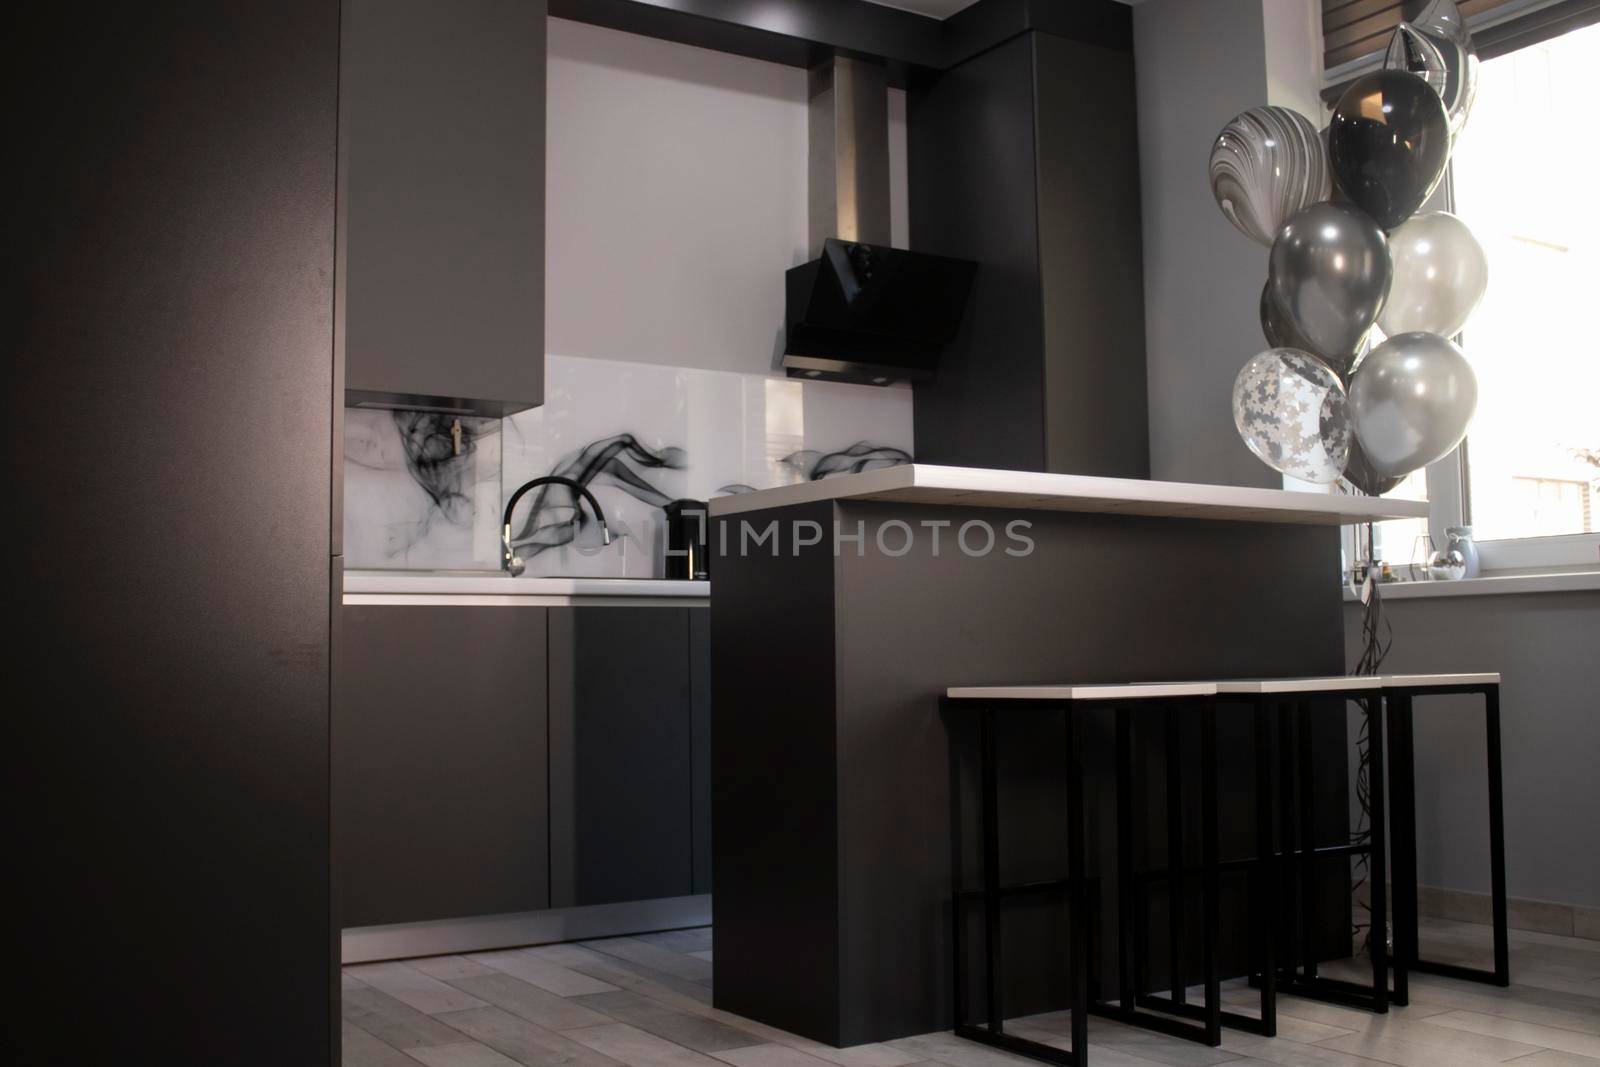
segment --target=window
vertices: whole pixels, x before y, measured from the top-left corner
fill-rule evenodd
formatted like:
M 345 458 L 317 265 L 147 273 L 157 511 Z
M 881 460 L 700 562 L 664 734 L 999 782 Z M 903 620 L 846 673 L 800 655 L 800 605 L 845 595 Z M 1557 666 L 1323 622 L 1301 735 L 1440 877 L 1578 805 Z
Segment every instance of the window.
M 1450 208 L 1466 222 L 1488 254 L 1490 289 L 1460 338 L 1479 382 L 1479 405 L 1465 447 L 1430 471 L 1430 486 L 1453 478 L 1462 490 L 1458 514 L 1472 525 L 1487 568 L 1600 562 L 1600 223 L 1600 204 L 1593 187 L 1600 163 L 1592 84 L 1600 62 L 1600 25 L 1592 25 L 1482 62 L 1475 106 L 1452 154 Z M 1435 538 L 1456 516 L 1435 514 Z

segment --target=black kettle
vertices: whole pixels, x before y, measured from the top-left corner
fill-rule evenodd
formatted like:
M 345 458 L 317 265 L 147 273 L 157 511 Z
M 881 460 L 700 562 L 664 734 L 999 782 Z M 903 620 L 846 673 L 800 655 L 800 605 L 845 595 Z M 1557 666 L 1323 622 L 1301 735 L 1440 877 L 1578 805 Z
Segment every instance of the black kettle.
M 707 504 L 701 500 L 679 499 L 665 504 L 666 528 L 665 578 L 681 580 L 709 580 L 709 518 Z

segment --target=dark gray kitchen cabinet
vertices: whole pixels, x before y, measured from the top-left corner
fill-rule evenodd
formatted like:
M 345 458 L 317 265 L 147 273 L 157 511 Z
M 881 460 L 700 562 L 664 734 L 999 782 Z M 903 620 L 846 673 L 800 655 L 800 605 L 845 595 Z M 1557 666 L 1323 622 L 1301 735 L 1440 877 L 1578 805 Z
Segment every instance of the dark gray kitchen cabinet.
M 346 403 L 353 406 L 405 407 L 497 417 L 543 403 L 546 38 L 547 0 L 344 0 L 340 60 L 340 261 L 338 307 L 343 324 Z
M 691 694 L 691 734 L 692 892 L 699 895 L 712 892 L 711 829 L 711 776 L 710 609 L 690 609 L 689 614 L 689 659 Z
M 334 823 L 342 927 L 353 927 L 535 910 L 549 906 L 546 671 L 548 610 L 542 607 L 348 606 L 344 606 L 333 742 Z
M 704 608 L 598 606 L 550 609 L 551 904 L 560 907 L 681 896 L 694 892 L 696 804 L 690 618 Z

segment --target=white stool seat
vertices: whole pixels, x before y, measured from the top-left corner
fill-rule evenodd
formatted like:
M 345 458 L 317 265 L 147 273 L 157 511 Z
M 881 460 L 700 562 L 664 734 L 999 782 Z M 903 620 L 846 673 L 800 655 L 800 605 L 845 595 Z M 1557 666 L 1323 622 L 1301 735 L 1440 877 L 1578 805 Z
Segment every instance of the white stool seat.
M 1308 693 L 1381 689 L 1384 683 L 1381 676 L 1362 675 L 1218 681 L 1216 685 L 1218 694 L 1269 694 Z
M 1438 674 L 1407 674 L 1381 675 L 1383 686 L 1388 688 L 1464 685 L 1477 685 L 1498 684 L 1502 681 L 1499 673 L 1442 673 Z
M 1179 683 L 1158 683 L 950 687 L 946 694 L 949 699 L 1014 700 L 1048 700 L 1065 701 L 1158 699 L 1197 696 L 1214 696 L 1218 691 L 1217 683 L 1183 682 Z

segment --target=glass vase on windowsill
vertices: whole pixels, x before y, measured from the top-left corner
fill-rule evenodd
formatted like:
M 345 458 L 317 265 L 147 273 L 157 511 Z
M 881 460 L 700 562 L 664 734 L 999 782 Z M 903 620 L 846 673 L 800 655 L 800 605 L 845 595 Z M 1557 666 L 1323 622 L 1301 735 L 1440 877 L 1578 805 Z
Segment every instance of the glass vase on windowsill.
M 1436 554 L 1431 535 L 1425 532 L 1414 537 L 1410 560 L 1407 566 L 1407 573 L 1410 581 L 1425 581 L 1432 580 L 1431 565 L 1433 558 Z

